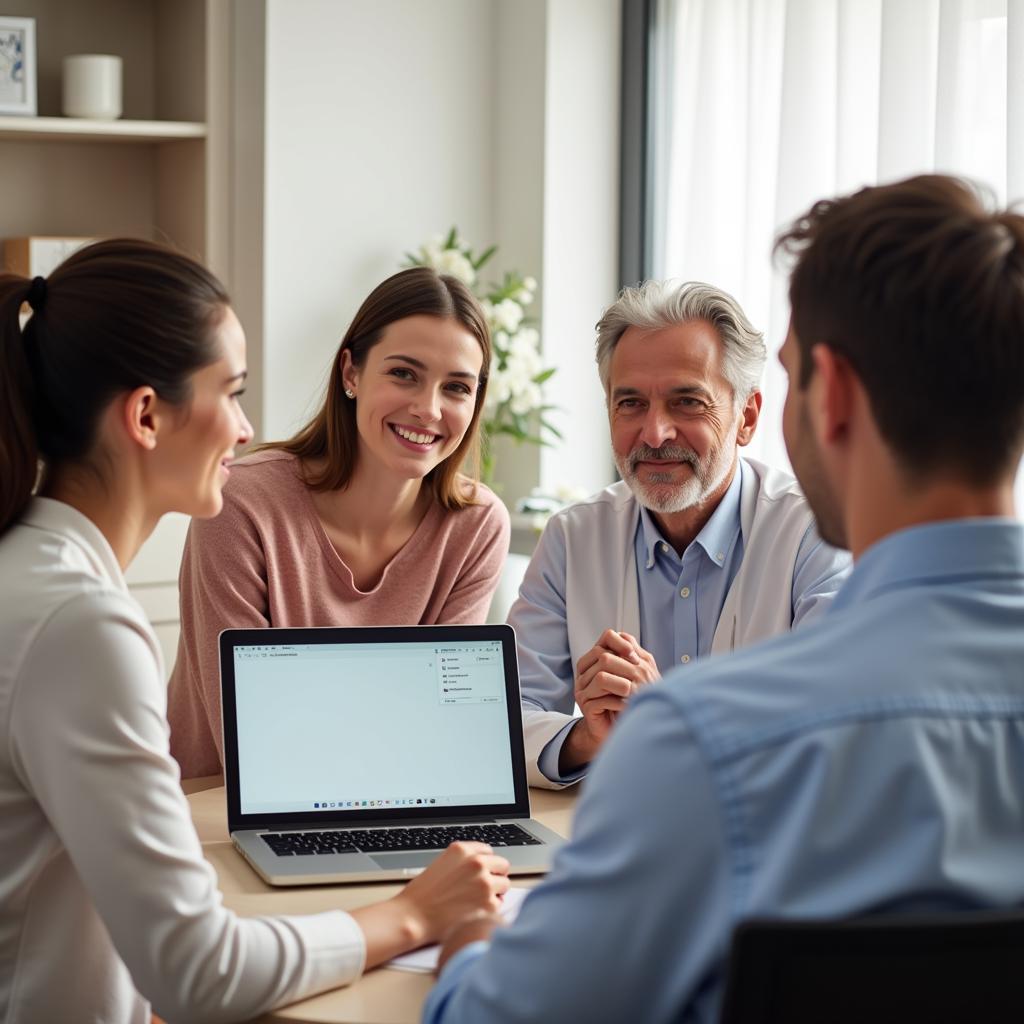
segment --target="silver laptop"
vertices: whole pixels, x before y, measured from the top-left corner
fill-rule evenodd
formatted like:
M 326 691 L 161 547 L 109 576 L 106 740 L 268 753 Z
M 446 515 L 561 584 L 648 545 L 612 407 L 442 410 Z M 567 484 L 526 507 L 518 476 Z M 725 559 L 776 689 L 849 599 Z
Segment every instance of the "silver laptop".
M 531 819 L 524 757 L 515 637 L 510 626 L 490 625 L 288 629 L 227 629 L 219 635 L 228 825 L 233 843 L 263 879 L 273 885 L 354 882 L 407 878 L 420 872 L 452 841 L 468 838 L 487 842 L 510 861 L 512 874 L 544 873 L 563 838 Z

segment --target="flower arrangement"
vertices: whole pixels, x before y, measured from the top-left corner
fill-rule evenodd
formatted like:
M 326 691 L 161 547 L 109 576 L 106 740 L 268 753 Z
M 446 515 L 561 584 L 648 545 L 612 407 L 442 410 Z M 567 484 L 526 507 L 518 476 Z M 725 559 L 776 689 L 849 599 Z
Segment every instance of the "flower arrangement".
M 482 474 L 485 481 L 492 482 L 494 467 L 493 438 L 499 435 L 511 436 L 515 441 L 549 446 L 562 436 L 546 415 L 556 406 L 545 403 L 543 385 L 555 372 L 554 368 L 544 369 L 539 347 L 540 335 L 525 310 L 534 300 L 537 284 L 535 278 L 522 276 L 516 271 L 506 272 L 500 283 L 481 283 L 479 272 L 498 250 L 494 244 L 479 254 L 452 227 L 446 236 L 437 236 L 413 253 L 406 253 L 407 266 L 428 266 L 440 273 L 455 277 L 467 285 L 479 299 L 486 316 L 492 337 L 492 355 L 487 398 L 481 423 L 484 435 Z

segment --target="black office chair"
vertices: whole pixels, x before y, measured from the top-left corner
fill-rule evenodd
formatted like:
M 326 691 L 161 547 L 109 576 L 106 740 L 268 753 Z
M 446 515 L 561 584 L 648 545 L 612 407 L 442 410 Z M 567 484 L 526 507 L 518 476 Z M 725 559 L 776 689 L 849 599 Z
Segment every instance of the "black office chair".
M 720 1024 L 1024 1024 L 1024 912 L 973 912 L 923 917 L 870 917 L 827 922 L 752 919 L 737 926 L 732 938 Z

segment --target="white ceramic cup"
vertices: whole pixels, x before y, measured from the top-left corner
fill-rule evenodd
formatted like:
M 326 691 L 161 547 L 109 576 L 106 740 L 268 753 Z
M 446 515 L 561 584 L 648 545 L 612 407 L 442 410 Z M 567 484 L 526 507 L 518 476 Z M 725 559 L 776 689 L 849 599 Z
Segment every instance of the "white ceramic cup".
M 79 54 L 65 57 L 63 61 L 63 96 L 62 109 L 64 116 L 110 120 L 120 118 L 122 111 L 122 57 L 100 54 Z

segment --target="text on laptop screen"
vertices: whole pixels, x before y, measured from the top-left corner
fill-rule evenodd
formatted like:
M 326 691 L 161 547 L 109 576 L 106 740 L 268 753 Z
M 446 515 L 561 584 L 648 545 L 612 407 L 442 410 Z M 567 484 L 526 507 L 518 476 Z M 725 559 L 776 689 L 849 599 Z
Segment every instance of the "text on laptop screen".
M 241 814 L 358 810 L 514 803 L 514 791 L 501 642 L 497 641 L 242 646 L 234 648 L 234 665 Z

